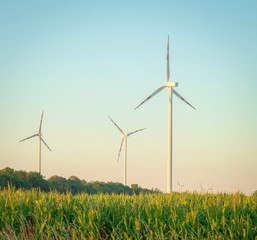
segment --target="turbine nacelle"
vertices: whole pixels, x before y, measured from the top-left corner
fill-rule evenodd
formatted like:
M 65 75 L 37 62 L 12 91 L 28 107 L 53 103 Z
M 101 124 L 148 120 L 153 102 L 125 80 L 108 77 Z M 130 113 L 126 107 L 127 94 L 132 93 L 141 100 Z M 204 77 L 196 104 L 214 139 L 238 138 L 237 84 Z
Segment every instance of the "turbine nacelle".
M 178 83 L 176 82 L 166 82 L 165 86 L 169 88 L 177 87 L 178 85 Z

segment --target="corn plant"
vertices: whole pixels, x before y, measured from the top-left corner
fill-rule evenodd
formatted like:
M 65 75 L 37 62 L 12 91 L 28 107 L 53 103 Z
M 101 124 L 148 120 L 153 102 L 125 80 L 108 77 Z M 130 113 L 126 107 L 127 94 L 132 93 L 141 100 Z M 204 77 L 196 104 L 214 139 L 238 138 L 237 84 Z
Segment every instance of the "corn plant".
M 246 196 L 240 193 L 231 194 L 189 193 L 156 194 L 126 195 L 109 195 L 105 194 L 91 195 L 85 194 L 73 195 L 69 193 L 61 194 L 54 192 L 45 193 L 38 190 L 17 190 L 13 188 L 0 191 L 0 239 L 257 239 L 257 195 Z

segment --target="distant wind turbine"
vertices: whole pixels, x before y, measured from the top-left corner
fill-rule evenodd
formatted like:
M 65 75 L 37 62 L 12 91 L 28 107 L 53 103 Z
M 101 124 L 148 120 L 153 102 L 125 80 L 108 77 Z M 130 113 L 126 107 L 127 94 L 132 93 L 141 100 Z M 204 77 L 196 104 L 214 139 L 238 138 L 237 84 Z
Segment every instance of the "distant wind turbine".
M 179 187 L 180 187 L 180 192 L 182 192 L 182 190 L 185 185 L 183 184 L 179 184 L 181 183 L 177 182 Z
M 154 96 L 165 88 L 169 88 L 169 105 L 168 126 L 168 145 L 167 166 L 167 193 L 171 193 L 172 191 L 172 93 L 173 93 L 179 98 L 187 104 L 194 109 L 196 109 L 188 102 L 176 91 L 172 88 L 179 86 L 177 82 L 169 82 L 170 75 L 169 58 L 169 38 L 168 36 L 167 51 L 166 72 L 166 80 L 165 85 L 162 86 L 155 91 L 142 102 L 134 109 L 136 109 L 139 107 Z
M 111 118 L 110 116 L 109 118 L 112 122 L 117 128 L 121 133 L 123 136 L 121 142 L 119 151 L 118 156 L 118 160 L 116 161 L 119 161 L 119 159 L 121 151 L 123 145 L 123 141 L 124 143 L 124 173 L 124 185 L 127 185 L 127 138 L 131 135 L 138 132 L 143 130 L 147 128 L 145 128 L 139 129 L 135 131 L 128 133 L 124 132 Z
M 39 128 L 38 133 L 35 134 L 31 136 L 21 140 L 18 142 L 21 142 L 34 137 L 38 136 L 39 140 L 38 156 L 39 160 L 38 158 L 38 171 L 41 175 L 41 140 L 44 143 L 47 148 L 51 151 L 51 150 L 44 140 L 43 141 L 41 129 L 42 125 L 43 116 L 44 112 L 42 110 L 41 121 L 40 119 L 40 124 Z
M 200 182 L 200 187 L 202 192 L 206 191 L 204 192 L 213 191 L 213 183 L 210 188 L 206 189 L 208 188 L 203 188 L 202 184 Z

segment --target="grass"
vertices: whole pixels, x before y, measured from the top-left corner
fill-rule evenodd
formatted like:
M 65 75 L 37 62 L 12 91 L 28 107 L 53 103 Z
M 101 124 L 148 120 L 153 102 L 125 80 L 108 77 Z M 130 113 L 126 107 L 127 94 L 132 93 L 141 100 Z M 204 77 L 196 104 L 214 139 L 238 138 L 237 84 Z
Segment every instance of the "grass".
M 64 194 L 53 192 L 46 193 L 35 190 L 17 190 L 11 188 L 0 191 L 0 239 L 123 239 L 257 239 L 257 195 L 246 196 L 240 193 L 232 194 L 215 194 L 183 193 L 161 194 L 151 194 L 134 196 L 124 195 L 106 195 L 102 194 L 94 195 L 82 194 L 78 195 Z

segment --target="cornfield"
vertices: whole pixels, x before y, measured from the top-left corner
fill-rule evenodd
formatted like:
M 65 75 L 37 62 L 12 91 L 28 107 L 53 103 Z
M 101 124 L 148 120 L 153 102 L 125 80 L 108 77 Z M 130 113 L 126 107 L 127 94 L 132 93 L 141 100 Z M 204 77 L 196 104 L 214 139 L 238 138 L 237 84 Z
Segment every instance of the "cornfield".
M 100 194 L 96 195 L 81 194 L 73 195 L 69 193 L 61 194 L 54 192 L 45 193 L 38 190 L 18 190 L 11 188 L 0 191 L 0 239 L 118 239 L 257 239 L 257 195 L 246 196 L 239 193 L 234 194 L 186 193 L 158 194 L 142 194 L 137 196 Z

